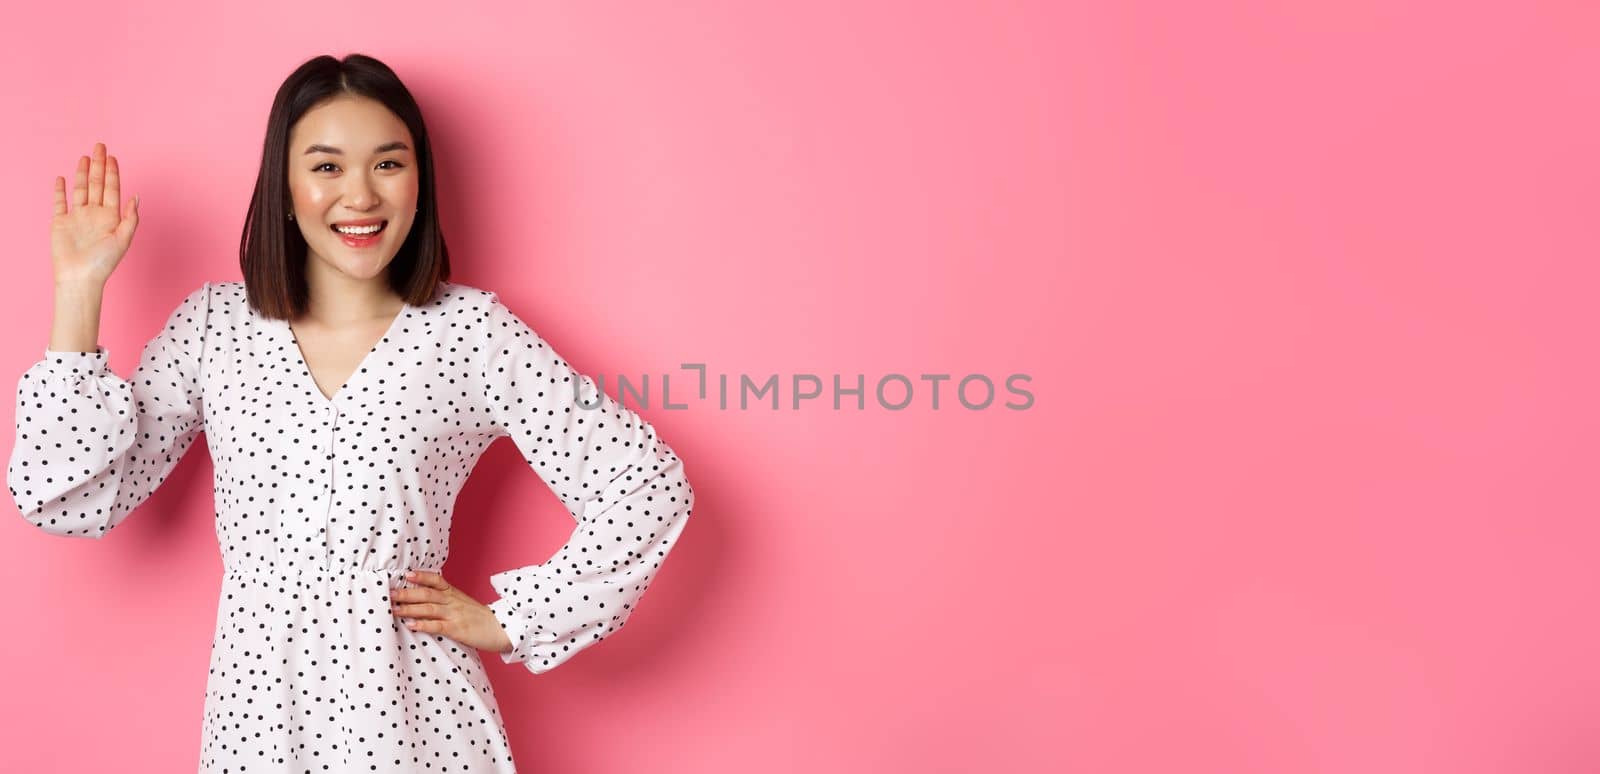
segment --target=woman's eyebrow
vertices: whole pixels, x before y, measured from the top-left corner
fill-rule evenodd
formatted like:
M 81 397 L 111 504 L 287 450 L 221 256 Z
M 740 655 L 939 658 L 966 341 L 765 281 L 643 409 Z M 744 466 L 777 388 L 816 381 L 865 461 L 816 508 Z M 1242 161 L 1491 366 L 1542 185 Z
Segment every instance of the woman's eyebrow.
M 317 153 L 342 154 L 342 150 L 338 148 L 330 146 L 318 144 L 313 144 L 306 149 L 304 153 L 309 154 Z M 410 150 L 409 146 L 405 143 L 400 141 L 393 141 L 379 146 L 374 153 L 382 153 L 394 150 Z

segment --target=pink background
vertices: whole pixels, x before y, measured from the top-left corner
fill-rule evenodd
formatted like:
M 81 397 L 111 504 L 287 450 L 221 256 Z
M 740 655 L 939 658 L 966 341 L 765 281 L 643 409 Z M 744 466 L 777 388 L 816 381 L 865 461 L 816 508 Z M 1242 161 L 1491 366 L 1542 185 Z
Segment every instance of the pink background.
M 215 3 L 29 3 L 11 10 L 0 36 L 6 160 L 0 226 L 11 237 L 6 389 L 48 342 L 50 181 L 101 140 L 122 160 L 126 192 L 142 194 L 144 223 L 108 294 L 101 341 L 124 376 L 175 303 L 204 280 L 238 280 L 237 243 L 273 90 L 314 53 L 368 52 L 392 64 L 418 95 L 435 136 L 445 225 L 459 281 L 492 289 L 589 374 L 658 374 L 703 361 L 714 374 L 1030 373 L 1033 409 L 968 411 L 943 394 L 940 407 L 718 411 L 712 403 L 642 412 L 684 458 L 698 497 L 692 526 L 624 632 L 543 677 L 485 658 L 526 772 L 659 772 L 1582 772 L 1600 758 L 1596 543 L 1595 189 L 1600 90 L 1593 4 L 1578 2 L 1340 3 L 534 3 L 277 3 L 268 11 Z M 143 509 L 99 543 L 48 537 L 17 517 L 0 521 L 9 633 L 1 642 L 5 770 L 172 772 L 194 769 L 220 566 L 211 519 L 211 461 L 200 443 Z M 548 558 L 573 525 L 508 443 L 499 443 L 466 486 L 448 578 L 488 600 L 488 573 Z

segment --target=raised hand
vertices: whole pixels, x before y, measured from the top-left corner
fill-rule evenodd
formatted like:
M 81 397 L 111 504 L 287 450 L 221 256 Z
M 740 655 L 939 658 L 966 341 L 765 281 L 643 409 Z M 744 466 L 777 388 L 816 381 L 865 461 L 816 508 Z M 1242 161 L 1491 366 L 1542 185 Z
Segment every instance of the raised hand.
M 121 200 L 119 167 L 115 156 L 107 157 L 104 143 L 96 143 L 91 156 L 80 156 L 71 193 L 70 212 L 64 178 L 57 176 L 54 182 L 54 212 L 51 224 L 51 243 L 56 285 L 103 286 L 129 247 L 138 223 L 138 197 L 132 197 L 126 205 Z

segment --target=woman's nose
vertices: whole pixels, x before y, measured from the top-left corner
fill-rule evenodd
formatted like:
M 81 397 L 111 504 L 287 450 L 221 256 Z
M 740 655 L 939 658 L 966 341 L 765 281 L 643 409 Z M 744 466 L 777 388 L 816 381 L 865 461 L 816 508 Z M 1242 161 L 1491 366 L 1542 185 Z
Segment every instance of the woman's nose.
M 377 196 L 374 188 L 363 175 L 352 175 L 347 177 L 348 183 L 345 193 L 345 197 L 349 206 L 354 209 L 361 210 L 369 209 L 377 203 Z

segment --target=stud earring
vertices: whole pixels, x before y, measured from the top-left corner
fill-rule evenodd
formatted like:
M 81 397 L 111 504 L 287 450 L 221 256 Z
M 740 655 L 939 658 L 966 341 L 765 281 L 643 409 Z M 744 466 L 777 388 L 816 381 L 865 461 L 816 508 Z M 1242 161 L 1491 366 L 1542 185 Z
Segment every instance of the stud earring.
M 294 215 L 292 212 L 287 215 L 288 220 L 293 221 L 294 219 Z

